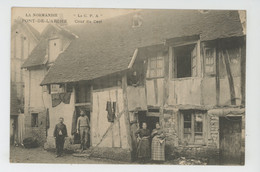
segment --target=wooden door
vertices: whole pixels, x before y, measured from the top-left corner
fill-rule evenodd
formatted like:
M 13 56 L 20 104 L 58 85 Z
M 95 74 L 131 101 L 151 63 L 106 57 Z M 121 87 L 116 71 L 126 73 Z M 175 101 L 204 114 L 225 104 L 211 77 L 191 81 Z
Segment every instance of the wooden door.
M 220 124 L 220 158 L 221 164 L 232 165 L 238 165 L 242 163 L 241 152 L 241 141 L 242 143 L 241 130 L 242 118 L 240 117 L 220 117 L 219 126 Z

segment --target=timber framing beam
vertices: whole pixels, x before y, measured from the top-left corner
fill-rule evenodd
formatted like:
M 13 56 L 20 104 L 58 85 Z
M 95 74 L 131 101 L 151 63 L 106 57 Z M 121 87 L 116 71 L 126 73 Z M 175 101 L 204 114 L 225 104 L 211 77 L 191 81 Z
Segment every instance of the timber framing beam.
M 122 77 L 122 81 L 123 97 L 124 104 L 125 118 L 126 131 L 128 146 L 129 144 L 130 151 L 132 151 L 132 141 L 131 137 L 130 124 L 130 120 L 128 106 L 127 91 L 127 75 L 125 72 Z

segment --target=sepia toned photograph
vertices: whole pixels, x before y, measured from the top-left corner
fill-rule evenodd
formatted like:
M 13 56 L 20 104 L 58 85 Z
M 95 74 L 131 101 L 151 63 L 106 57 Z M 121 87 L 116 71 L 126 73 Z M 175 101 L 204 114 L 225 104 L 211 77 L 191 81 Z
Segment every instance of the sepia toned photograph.
M 156 9 L 116 9 L 86 8 L 31 8 L 13 7 L 11 23 L 11 44 L 10 113 L 10 163 L 98 164 L 193 165 L 245 165 L 245 137 L 246 35 L 246 10 Z

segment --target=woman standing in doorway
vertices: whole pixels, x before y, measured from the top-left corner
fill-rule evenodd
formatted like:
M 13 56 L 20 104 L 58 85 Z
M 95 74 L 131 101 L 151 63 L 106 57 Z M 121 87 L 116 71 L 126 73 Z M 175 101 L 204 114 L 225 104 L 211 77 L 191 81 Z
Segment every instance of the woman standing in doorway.
M 143 163 L 147 162 L 147 161 L 150 157 L 150 140 L 149 142 L 150 136 L 150 132 L 148 128 L 147 130 L 147 125 L 144 121 L 144 123 L 142 123 L 142 128 L 137 131 L 136 134 L 138 146 L 137 147 L 137 156 L 139 160 Z
M 159 123 L 156 123 L 156 128 L 154 129 L 153 130 L 151 135 L 152 139 L 152 148 L 151 159 L 155 161 L 160 162 L 165 161 L 165 135 L 162 130 Z

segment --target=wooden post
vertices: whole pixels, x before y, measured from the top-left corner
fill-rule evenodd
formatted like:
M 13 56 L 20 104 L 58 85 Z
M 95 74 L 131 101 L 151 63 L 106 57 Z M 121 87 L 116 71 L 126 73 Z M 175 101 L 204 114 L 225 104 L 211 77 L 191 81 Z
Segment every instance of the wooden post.
M 230 93 L 231 105 L 235 105 L 236 104 L 235 95 L 235 91 L 233 77 L 232 75 L 229 61 L 230 61 L 228 50 L 226 48 L 225 53 L 226 51 L 226 56 L 225 58 L 224 53 L 222 53 L 224 60 L 226 68 L 228 79 L 229 83 Z
M 127 76 L 125 72 L 122 77 L 122 82 L 123 96 L 124 106 L 125 116 L 126 132 L 128 144 L 130 148 L 130 151 L 132 151 L 132 142 L 130 133 L 131 133 L 130 125 L 130 121 L 128 107 L 127 91 Z
M 166 104 L 168 104 L 169 88 L 169 79 L 170 81 L 169 75 L 170 75 L 169 73 L 170 69 L 169 69 L 170 67 L 169 66 L 170 58 L 172 58 L 172 54 L 171 47 L 168 48 L 168 52 L 167 54 L 164 58 L 164 69 L 165 67 L 164 71 L 165 69 L 164 74 L 164 80 L 163 85 L 164 83 L 163 98 L 163 107 Z
M 220 49 L 219 40 L 217 40 L 216 47 L 216 77 L 215 75 L 216 81 L 216 104 L 219 105 L 220 97 L 220 86 L 219 71 L 219 56 L 220 52 L 219 54 Z
M 155 100 L 156 106 L 158 103 L 158 84 L 157 79 L 153 79 L 154 86 L 154 90 Z
M 93 111 L 93 84 L 91 81 L 90 92 L 90 100 L 91 104 L 90 115 L 90 124 L 91 126 L 91 121 L 94 121 L 92 120 L 91 120 L 93 116 L 92 117 Z M 90 127 L 90 132 L 89 136 L 90 142 L 90 146 L 92 146 L 92 137 L 93 129 L 94 128 Z
M 246 86 L 245 82 L 246 78 L 245 80 L 246 72 L 246 37 L 243 37 L 241 49 L 241 105 L 245 105 L 245 86 Z
M 119 134 L 120 148 L 122 147 L 121 135 L 121 131 L 120 120 L 118 120 L 118 128 L 119 132 L 118 130 Z M 116 90 L 116 100 L 117 104 L 116 108 L 117 116 L 119 112 L 118 97 L 118 90 Z
M 202 65 L 204 64 L 203 61 L 203 56 L 201 56 L 201 43 L 199 39 L 197 42 L 197 76 L 203 78 L 204 74 L 203 69 L 204 66 Z

